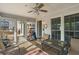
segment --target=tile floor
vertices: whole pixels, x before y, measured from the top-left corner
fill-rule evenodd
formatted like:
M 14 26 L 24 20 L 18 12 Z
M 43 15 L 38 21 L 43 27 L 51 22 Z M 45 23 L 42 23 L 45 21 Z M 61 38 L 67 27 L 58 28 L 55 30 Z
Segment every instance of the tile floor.
M 3 54 L 5 55 L 28 55 L 28 54 L 31 50 L 32 51 L 36 49 L 38 49 L 39 51 L 39 49 L 48 54 L 49 55 L 55 55 L 57 54 L 52 51 L 50 50 L 52 49 L 48 50 L 42 50 L 41 46 L 41 42 L 38 38 L 38 40 L 29 41 L 24 38 L 25 37 L 20 37 L 19 40 L 19 42 L 17 46 L 15 46 L 17 47 L 13 46 L 5 50 Z M 70 50 L 69 55 L 72 55 L 77 54 L 75 53 L 76 51 L 75 52 L 72 48 L 71 51 Z M 3 53 L 0 53 L 1 56 L 2 54 Z M 79 53 L 79 52 L 76 52 L 78 53 L 77 56 Z M 29 54 L 30 55 L 31 55 L 33 54 Z M 41 54 L 43 54 L 42 52 Z

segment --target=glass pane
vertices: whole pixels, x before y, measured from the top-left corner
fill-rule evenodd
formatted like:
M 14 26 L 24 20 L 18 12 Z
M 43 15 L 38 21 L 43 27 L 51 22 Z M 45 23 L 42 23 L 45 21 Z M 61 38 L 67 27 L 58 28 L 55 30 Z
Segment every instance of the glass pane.
M 53 30 L 56 29 L 56 23 L 55 19 L 52 19 L 52 23 L 50 24 L 52 24 L 52 28 Z
M 59 31 L 57 31 L 57 40 L 60 40 L 61 38 L 61 32 Z
M 74 36 L 75 38 L 79 38 L 79 15 L 75 15 L 75 25 Z
M 65 30 L 70 30 L 70 18 L 69 17 L 65 17 L 64 23 L 65 27 Z
M 55 33 L 54 35 L 54 31 L 52 31 L 52 37 L 51 35 L 52 39 L 54 39 Z
M 79 31 L 79 16 L 75 16 L 75 30 Z
M 70 30 L 74 31 L 75 24 L 74 19 L 75 21 L 74 16 L 71 16 L 70 19 Z
M 59 19 L 61 18 L 57 19 L 56 24 L 57 22 L 57 30 L 60 30 L 61 20 Z
M 75 32 L 74 38 L 79 39 L 79 32 Z
M 53 30 L 60 30 L 60 23 L 61 25 L 60 21 L 61 23 L 60 18 L 55 18 L 51 20 L 51 25 Z

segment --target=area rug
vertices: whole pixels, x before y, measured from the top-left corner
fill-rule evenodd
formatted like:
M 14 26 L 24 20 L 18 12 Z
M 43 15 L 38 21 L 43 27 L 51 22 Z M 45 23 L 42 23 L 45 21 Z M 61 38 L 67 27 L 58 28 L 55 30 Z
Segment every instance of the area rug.
M 37 48 L 35 49 L 30 51 L 25 54 L 27 55 L 47 55 L 49 54 L 39 48 Z
M 17 48 L 12 50 L 14 51 L 11 51 L 9 52 L 10 51 L 6 52 L 6 55 L 25 55 L 23 54 L 27 53 L 26 48 L 22 47 L 23 48 Z

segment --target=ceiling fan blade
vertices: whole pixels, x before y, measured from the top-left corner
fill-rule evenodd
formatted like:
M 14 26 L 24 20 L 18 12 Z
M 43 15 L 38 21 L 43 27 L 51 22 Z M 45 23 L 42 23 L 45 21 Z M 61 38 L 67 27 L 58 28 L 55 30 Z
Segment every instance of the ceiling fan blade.
M 28 11 L 28 13 L 34 12 L 32 11 Z
M 49 12 L 46 10 L 40 10 L 38 11 L 45 12 Z
M 39 9 L 43 7 L 45 5 L 43 3 L 39 3 L 38 9 L 39 7 Z

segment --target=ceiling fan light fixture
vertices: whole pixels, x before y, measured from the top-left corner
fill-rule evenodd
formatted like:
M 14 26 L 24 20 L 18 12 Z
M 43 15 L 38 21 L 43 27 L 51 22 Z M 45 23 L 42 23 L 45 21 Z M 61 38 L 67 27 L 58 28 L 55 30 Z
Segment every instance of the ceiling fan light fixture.
M 44 4 L 42 3 L 36 3 L 36 6 L 32 9 L 34 10 L 32 10 L 27 13 L 31 13 L 32 12 L 38 15 L 39 15 L 40 10 L 42 12 L 49 12 L 47 10 L 43 10 L 40 8 L 44 7 Z

